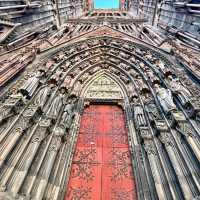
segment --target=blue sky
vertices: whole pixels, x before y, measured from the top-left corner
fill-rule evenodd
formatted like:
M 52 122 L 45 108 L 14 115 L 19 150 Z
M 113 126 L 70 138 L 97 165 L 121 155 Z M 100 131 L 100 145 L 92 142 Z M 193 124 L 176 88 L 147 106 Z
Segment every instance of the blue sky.
M 94 8 L 97 9 L 106 9 L 119 8 L 119 0 L 94 0 Z

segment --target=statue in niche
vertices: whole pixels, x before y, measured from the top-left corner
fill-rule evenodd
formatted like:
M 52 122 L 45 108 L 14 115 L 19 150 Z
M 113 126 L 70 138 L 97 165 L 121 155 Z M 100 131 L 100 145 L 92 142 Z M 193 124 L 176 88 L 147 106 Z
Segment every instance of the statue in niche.
M 113 67 L 109 67 L 110 72 L 116 75 L 120 75 L 120 71 L 117 69 Z
M 109 58 L 110 62 L 112 62 L 116 64 L 120 64 L 120 60 L 116 58 L 111 57 Z
M 148 114 L 149 119 L 151 123 L 160 118 L 159 111 L 158 113 L 157 106 L 155 104 L 151 94 L 149 90 L 146 90 L 146 92 L 145 90 L 141 96 L 142 99 L 144 104 L 144 108 L 145 110 Z
M 100 52 L 100 50 L 99 49 L 95 49 L 89 53 L 92 55 L 99 54 Z
M 132 99 L 133 103 L 132 103 L 134 114 L 134 119 L 137 125 L 141 127 L 142 126 L 147 126 L 146 120 L 145 118 L 143 109 L 141 104 L 139 103 L 140 101 L 137 95 L 134 95 Z
M 77 47 L 80 47 L 80 51 L 87 49 L 87 44 L 83 43 L 84 44 L 80 44 L 82 45 Z
M 57 71 L 53 74 L 52 79 L 54 79 L 57 83 L 61 82 L 61 80 L 63 76 L 63 71 L 62 66 L 59 70 L 58 68 Z
M 135 64 L 136 60 L 135 57 L 131 57 L 130 60 L 130 62 Z
M 156 120 L 160 119 L 160 115 L 158 111 L 157 107 L 153 101 L 153 100 L 151 101 L 147 104 L 145 104 L 145 109 L 148 114 L 150 122 L 152 123 L 156 121 L 154 120 Z
M 59 90 L 59 92 L 53 100 L 49 107 L 46 109 L 45 113 L 47 117 L 48 118 L 56 120 L 57 117 L 59 113 L 62 106 L 63 106 L 63 102 L 64 96 L 66 92 L 66 89 L 62 87 Z
M 176 94 L 182 104 L 183 106 L 184 104 L 184 106 L 188 104 L 190 100 L 189 100 L 191 96 L 190 92 L 183 86 L 177 78 L 173 78 L 172 75 L 169 75 L 167 79 L 168 83 L 169 86 L 173 93 Z
M 55 61 L 53 59 L 49 59 L 45 64 L 45 67 L 44 67 L 48 72 L 50 69 L 50 72 L 55 64 Z
M 90 65 L 93 65 L 97 63 L 102 61 L 102 58 L 100 57 L 95 57 L 97 58 L 93 58 L 89 61 Z
M 62 85 L 60 86 L 66 89 L 67 90 L 70 88 L 72 80 L 72 77 L 69 75 L 68 74 L 65 78 L 65 79 Z
M 132 68 L 130 66 L 123 63 L 120 63 L 119 67 L 128 71 Z
M 129 59 L 130 55 L 123 52 L 119 52 L 121 53 L 119 55 L 124 59 Z
M 73 66 L 75 63 L 75 57 L 71 57 L 73 58 L 70 58 L 70 62 L 72 63 Z
M 136 73 L 137 74 L 135 70 L 132 68 L 129 70 L 129 74 L 133 77 L 136 77 Z
M 79 67 L 75 69 L 71 72 L 70 71 L 70 76 L 73 78 L 78 75 L 81 71 L 80 67 Z
M 145 69 L 145 64 L 142 62 L 140 62 L 139 65 L 142 69 Z
M 89 63 L 87 62 L 82 63 L 79 67 L 82 71 L 83 70 L 86 69 L 89 65 Z
M 132 99 L 134 96 L 138 96 L 135 94 L 135 90 L 133 84 L 129 83 L 127 86 L 128 97 L 129 96 L 132 100 L 134 103 L 134 99 Z
M 63 53 L 62 51 L 58 53 L 56 57 L 58 61 L 60 61 L 65 58 L 65 56 L 64 51 Z
M 155 83 L 159 83 L 160 82 L 158 77 L 155 75 L 154 74 L 150 69 L 147 69 L 146 72 L 147 77 L 151 80 L 151 82 L 155 84 Z
M 74 54 L 76 51 L 75 47 L 73 46 L 70 48 L 66 51 L 64 51 L 69 53 L 65 53 L 68 55 L 66 56 Z
M 129 45 L 131 44 L 125 43 L 123 44 L 123 48 L 124 48 L 129 51 L 134 51 L 134 46 Z
M 138 53 L 141 57 L 142 55 L 143 57 L 144 51 L 138 48 L 137 47 L 135 51 L 137 55 Z
M 82 84 L 83 83 L 89 78 L 89 73 L 87 72 L 83 74 L 79 80 Z
M 87 43 L 88 47 L 91 47 L 99 45 L 99 41 L 97 40 L 88 40 Z
M 159 59 L 157 59 L 159 58 L 155 59 L 154 64 L 155 62 L 155 66 L 159 69 L 164 72 L 165 70 L 165 66 L 163 62 Z
M 140 91 L 142 92 L 147 90 L 148 91 L 149 90 L 148 87 L 143 80 L 139 75 L 140 74 L 136 74 L 135 78 L 136 88 Z
M 69 69 L 71 67 L 71 63 L 68 59 L 65 63 L 65 65 L 63 65 L 65 70 Z
M 52 90 L 55 86 L 57 82 L 53 79 L 52 79 L 48 81 L 47 85 L 44 85 L 39 92 L 36 97 L 34 102 L 35 102 L 36 105 L 40 107 L 38 108 L 42 109 L 40 110 L 43 111 L 43 108 L 48 98 L 52 92 Z
M 82 86 L 80 81 L 78 80 L 74 86 L 73 90 L 72 91 L 72 95 L 78 96 L 80 91 L 81 91 Z
M 29 78 L 19 91 L 20 91 L 22 95 L 28 97 L 26 98 L 31 98 L 34 93 L 42 80 L 42 79 L 45 75 L 45 71 L 42 69 L 41 69 L 37 71 L 34 76 Z
M 102 67 L 98 66 L 94 68 L 89 71 L 89 74 L 92 75 L 101 70 L 101 68 Z
M 167 113 L 168 113 L 173 110 L 176 110 L 176 105 L 174 104 L 172 95 L 171 90 L 167 89 L 166 89 L 162 87 L 158 84 L 155 84 L 154 86 L 155 88 L 157 97 L 162 107 L 166 114 Z
M 80 62 L 81 60 L 82 59 L 78 56 L 77 55 L 74 59 L 75 64 L 76 62 Z
M 60 124 L 62 126 L 66 129 L 69 130 L 70 127 L 72 123 L 74 116 L 75 115 L 74 110 L 76 103 L 77 100 L 75 96 L 74 96 L 70 99 L 69 99 L 65 106 L 63 115 L 62 116 Z
M 127 84 L 131 81 L 130 80 L 129 77 L 121 73 L 120 74 L 119 76 L 121 80 Z
M 119 50 L 117 49 L 109 49 L 110 53 L 115 55 L 119 55 Z
M 148 61 L 152 61 L 153 57 L 150 51 L 148 51 L 144 53 L 144 57 L 147 58 Z

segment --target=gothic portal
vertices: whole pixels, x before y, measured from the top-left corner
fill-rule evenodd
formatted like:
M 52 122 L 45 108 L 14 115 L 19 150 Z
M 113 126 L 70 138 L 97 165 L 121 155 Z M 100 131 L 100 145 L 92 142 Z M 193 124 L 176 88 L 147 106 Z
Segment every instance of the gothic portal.
M 196 29 L 191 28 L 192 24 L 188 22 L 188 34 L 173 27 L 165 27 L 167 20 L 162 12 L 168 12 L 165 0 L 158 6 L 159 1 L 152 0 L 153 4 L 148 4 L 144 1 L 126 0 L 120 1 L 119 9 L 94 9 L 93 0 L 27 1 L 0 1 L 0 62 L 0 200 L 198 200 L 200 196 L 200 106 L 199 40 L 193 35 L 197 34 Z M 182 28 L 185 20 L 192 15 L 194 20 L 198 17 L 198 3 L 183 4 L 172 1 L 170 5 L 174 8 L 174 16 L 179 16 Z M 175 23 L 178 17 L 174 17 L 170 23 Z M 187 12 L 183 13 L 185 7 L 190 7 Z

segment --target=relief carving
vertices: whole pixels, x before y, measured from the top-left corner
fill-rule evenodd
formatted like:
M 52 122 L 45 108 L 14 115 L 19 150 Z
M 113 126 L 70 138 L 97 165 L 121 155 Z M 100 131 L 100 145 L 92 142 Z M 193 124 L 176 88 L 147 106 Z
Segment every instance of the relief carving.
M 122 95 L 121 90 L 117 84 L 114 81 L 107 77 L 103 75 L 101 77 L 96 80 L 91 84 L 87 90 L 86 95 L 87 98 L 94 98 L 107 99 L 109 98 L 114 99 L 118 99 L 122 98 Z

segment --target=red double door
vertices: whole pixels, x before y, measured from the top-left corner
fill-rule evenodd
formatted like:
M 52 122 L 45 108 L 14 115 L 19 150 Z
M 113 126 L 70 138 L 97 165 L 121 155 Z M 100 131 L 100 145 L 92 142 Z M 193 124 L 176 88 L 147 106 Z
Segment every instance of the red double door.
M 136 199 L 136 191 L 132 169 L 128 145 L 127 131 L 125 125 L 124 115 L 122 109 L 116 106 L 110 105 L 92 105 L 86 108 L 82 117 L 80 130 L 77 143 L 76 149 L 73 160 L 70 178 L 67 189 L 65 200 L 132 200 Z

